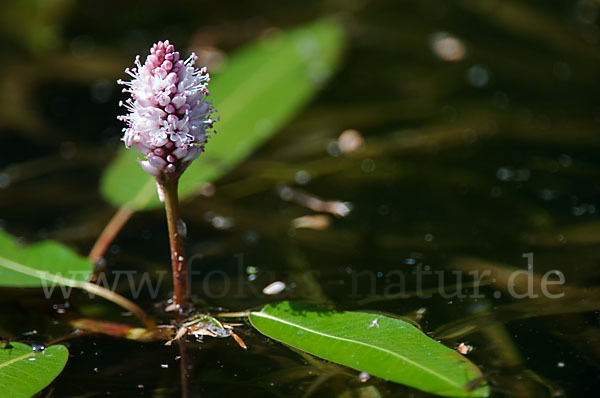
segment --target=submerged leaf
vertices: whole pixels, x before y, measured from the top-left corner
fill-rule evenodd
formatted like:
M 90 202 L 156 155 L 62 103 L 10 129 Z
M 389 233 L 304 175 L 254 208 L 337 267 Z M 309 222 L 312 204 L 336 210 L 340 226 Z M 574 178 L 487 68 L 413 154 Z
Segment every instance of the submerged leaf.
M 428 337 L 413 325 L 402 320 L 370 313 L 332 311 L 300 302 L 285 302 L 266 305 L 261 312 L 252 312 L 249 316 L 252 325 L 262 333 L 291 346 L 322 358 L 392 381 L 435 394 L 454 397 L 484 397 L 490 393 L 479 369 L 462 355 Z
M 234 54 L 222 72 L 214 77 L 210 84 L 211 95 L 222 119 L 214 126 L 219 132 L 208 141 L 206 153 L 202 154 L 184 173 L 180 182 L 180 196 L 184 198 L 197 192 L 204 184 L 215 180 L 246 158 L 286 123 L 310 98 L 335 70 L 344 44 L 343 30 L 339 24 L 329 20 L 322 20 L 289 32 L 279 34 L 256 43 Z M 140 154 L 135 151 L 128 151 L 123 148 L 116 159 L 107 170 L 102 179 L 102 192 L 105 198 L 115 205 L 138 209 L 151 208 L 159 205 L 154 179 L 146 174 L 135 160 Z
M 15 398 L 27 398 L 41 390 L 52 382 L 60 373 L 63 369 L 68 359 L 68 351 L 66 347 L 61 345 L 54 345 L 40 351 L 22 343 L 12 342 L 10 344 L 0 348 L 0 390 L 3 396 Z

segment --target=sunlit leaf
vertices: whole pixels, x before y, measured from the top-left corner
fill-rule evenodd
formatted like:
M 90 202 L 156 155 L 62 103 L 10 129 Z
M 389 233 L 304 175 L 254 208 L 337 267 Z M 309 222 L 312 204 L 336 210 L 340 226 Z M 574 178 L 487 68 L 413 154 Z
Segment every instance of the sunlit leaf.
M 141 308 L 124 297 L 110 290 L 87 281 L 93 270 L 93 265 L 89 259 L 80 256 L 58 242 L 46 241 L 22 247 L 18 246 L 12 237 L 0 229 L 0 286 L 13 287 L 43 287 L 45 295 L 50 295 L 58 285 L 65 298 L 70 294 L 70 288 L 82 289 L 90 293 L 104 298 L 130 311 L 150 328 L 154 328 L 154 323 Z
M 454 397 L 484 397 L 490 393 L 479 369 L 462 355 L 428 337 L 416 327 L 402 320 L 370 313 L 332 311 L 300 302 L 286 302 L 266 305 L 261 312 L 252 312 L 249 316 L 252 325 L 265 335 L 316 356 L 392 381 L 435 394 Z
M 93 264 L 86 258 L 80 256 L 68 248 L 55 241 L 45 241 L 27 246 L 20 247 L 9 234 L 0 229 L 0 286 L 21 287 L 34 287 L 47 286 L 47 281 L 57 281 L 56 276 L 67 278 L 76 281 L 86 281 L 93 270 Z
M 14 398 L 27 398 L 41 390 L 51 383 L 60 373 L 63 369 L 68 359 L 69 354 L 67 348 L 61 345 L 53 345 L 41 351 L 34 351 L 30 346 L 20 343 L 13 342 L 0 348 L 0 389 L 2 396 Z
M 293 117 L 335 71 L 344 43 L 343 31 L 339 24 L 330 20 L 323 20 L 300 28 L 273 36 L 247 47 L 232 55 L 224 70 L 213 78 L 210 84 L 210 92 L 222 120 L 215 125 L 218 133 L 211 138 L 204 153 L 185 172 L 180 182 L 180 196 L 184 198 L 198 191 L 204 184 L 215 180 L 246 158 Z M 126 205 L 133 209 L 151 208 L 159 205 L 154 180 L 143 171 L 135 160 L 141 155 L 135 150 L 127 150 L 123 148 L 103 176 L 101 191 L 106 199 L 118 206 Z

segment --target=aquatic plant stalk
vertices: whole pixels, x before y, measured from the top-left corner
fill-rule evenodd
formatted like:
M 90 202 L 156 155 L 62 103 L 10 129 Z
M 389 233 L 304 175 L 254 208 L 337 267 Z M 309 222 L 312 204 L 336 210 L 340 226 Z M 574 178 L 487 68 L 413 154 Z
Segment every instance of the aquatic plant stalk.
M 108 248 L 119 232 L 135 212 L 127 206 L 121 206 L 109 222 L 104 228 L 94 244 L 87 257 L 94 263 L 96 263 L 101 260 Z
M 177 179 L 160 184 L 160 188 L 164 196 L 164 200 L 168 226 L 169 240 L 171 252 L 171 260 L 174 290 L 173 302 L 180 308 L 184 307 L 188 297 L 187 285 L 188 287 L 187 267 L 185 261 L 184 239 L 186 234 L 186 229 L 185 224 L 180 217 L 178 196 L 177 192 L 178 180 Z
M 156 179 L 159 198 L 165 203 L 168 225 L 174 288 L 174 302 L 180 310 L 187 301 L 187 273 L 183 240 L 186 234 L 185 224 L 180 218 L 177 192 L 178 180 L 192 161 L 202 153 L 214 121 L 211 117 L 215 110 L 211 103 L 205 99 L 209 94 L 207 86 L 210 79 L 205 67 L 200 69 L 193 67 L 197 58 L 193 53 L 184 61 L 169 41 L 160 41 L 153 45 L 143 65 L 138 54 L 135 61 L 136 68 L 124 70 L 132 77 L 131 81 L 117 81 L 126 87 L 122 90 L 132 96 L 126 101 L 120 103 L 129 112 L 117 118 L 126 123 L 123 139 L 127 148 L 134 147 L 144 155 L 144 159 L 137 159 L 143 170 Z

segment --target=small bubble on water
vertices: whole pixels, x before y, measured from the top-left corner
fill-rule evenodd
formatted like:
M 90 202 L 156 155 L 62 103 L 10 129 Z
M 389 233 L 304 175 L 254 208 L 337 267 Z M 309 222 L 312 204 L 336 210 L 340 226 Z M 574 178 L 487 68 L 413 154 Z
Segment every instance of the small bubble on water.
M 330 141 L 327 147 L 327 151 L 329 155 L 336 157 L 340 156 L 341 154 L 341 150 L 337 141 Z
M 565 367 L 565 363 L 563 362 L 558 362 L 557 365 L 557 367 L 562 368 L 564 368 Z
M 215 216 L 212 220 L 212 225 L 217 229 L 224 230 L 229 229 L 234 226 L 235 223 L 233 218 L 229 218 L 221 216 Z
M 169 368 L 169 365 L 167 364 L 161 364 L 161 368 L 165 369 Z
M 301 170 L 297 172 L 296 171 L 295 178 L 296 182 L 301 185 L 305 185 L 306 184 L 311 180 L 311 176 L 309 172 L 305 170 Z
M 488 82 L 490 77 L 490 73 L 486 67 L 482 65 L 474 65 L 467 70 L 467 75 L 466 77 L 468 84 L 478 88 L 484 87 Z
M 358 380 L 361 382 L 365 382 L 369 380 L 371 376 L 366 372 L 362 371 L 364 372 L 360 372 L 358 376 Z
M 55 304 L 51 307 L 56 311 L 56 313 L 60 314 L 64 314 L 66 311 L 65 307 L 62 305 Z
M 279 194 L 281 199 L 286 201 L 290 201 L 294 196 L 294 193 L 291 188 L 287 187 L 281 187 L 283 188 L 279 189 Z
M 40 345 L 32 344 L 31 347 L 34 352 L 40 352 L 44 351 L 46 347 L 42 345 Z

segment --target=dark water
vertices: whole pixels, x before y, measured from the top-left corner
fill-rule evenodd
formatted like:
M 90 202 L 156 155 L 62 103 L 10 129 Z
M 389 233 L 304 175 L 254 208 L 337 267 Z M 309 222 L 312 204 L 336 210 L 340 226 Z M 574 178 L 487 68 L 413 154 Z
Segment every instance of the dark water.
M 120 143 L 117 79 L 135 54 L 162 37 L 193 46 L 212 46 L 211 54 L 224 55 L 274 27 L 289 28 L 329 14 L 342 18 L 350 38 L 340 71 L 323 90 L 283 131 L 234 171 L 217 182 L 214 196 L 186 201 L 182 211 L 189 228 L 188 252 L 199 256 L 193 290 L 202 306 L 240 311 L 283 298 L 305 299 L 342 308 L 379 311 L 419 318 L 423 329 L 452 348 L 462 342 L 475 346 L 469 356 L 489 379 L 494 397 L 593 396 L 600 385 L 599 289 L 600 231 L 597 200 L 600 190 L 598 73 L 600 57 L 597 1 L 336 1 L 319 2 L 256 2 L 198 3 L 61 1 L 3 4 L 1 87 L 0 223 L 8 231 L 30 242 L 46 238 L 58 239 L 85 254 L 115 210 L 98 195 L 98 180 Z M 243 352 L 232 339 L 210 339 L 190 346 L 190 396 L 302 396 L 375 397 L 426 396 L 419 392 L 374 378 L 361 384 L 353 371 L 304 356 L 266 339 L 247 326 L 238 330 L 250 348 Z M 180 380 L 176 348 L 87 335 L 67 342 L 72 355 L 64 371 L 48 390 L 51 396 L 179 396 Z M 112 305 L 74 293 L 64 314 L 59 296 L 49 303 L 35 290 L 0 290 L 0 333 L 21 341 L 44 342 L 71 332 L 65 321 L 80 316 L 129 322 Z M 155 272 L 166 269 L 169 259 L 166 227 L 162 211 L 135 214 L 106 253 L 108 269 Z M 528 264 L 528 252 L 538 278 L 555 269 L 563 274 L 566 288 L 563 298 L 517 298 L 509 292 L 506 277 Z M 325 229 L 292 228 L 294 218 L 317 214 L 289 196 L 298 190 L 325 200 L 352 204 L 347 217 L 324 216 Z M 353 153 L 340 154 L 334 142 L 346 129 L 357 129 L 365 144 Z M 469 271 L 494 269 L 496 282 L 487 282 L 474 298 Z M 262 295 L 262 288 L 275 280 L 285 281 L 289 289 L 275 298 Z M 464 297 L 449 297 L 457 288 L 456 270 L 461 270 Z M 405 298 L 396 297 L 400 273 L 405 277 Z M 164 280 L 158 298 L 169 298 L 169 280 Z M 139 304 L 153 312 L 153 301 L 144 296 Z M 416 296 L 418 286 L 434 293 L 428 298 Z M 126 295 L 126 283 L 118 287 Z

